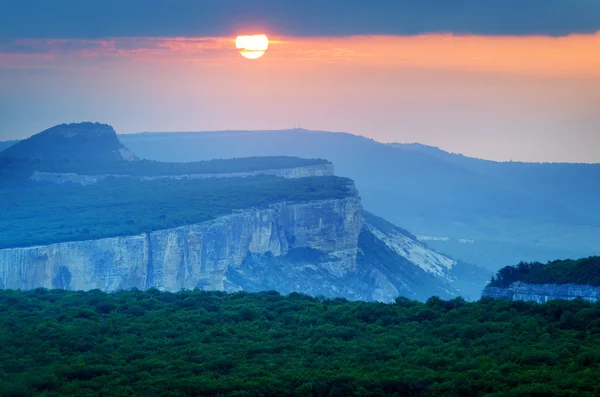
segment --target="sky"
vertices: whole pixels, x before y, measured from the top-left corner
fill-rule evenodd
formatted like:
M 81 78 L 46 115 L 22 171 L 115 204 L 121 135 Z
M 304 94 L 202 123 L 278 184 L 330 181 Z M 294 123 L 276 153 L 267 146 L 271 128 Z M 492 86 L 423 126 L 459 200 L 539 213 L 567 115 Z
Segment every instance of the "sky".
M 0 140 L 21 139 L 63 122 L 96 121 L 112 124 L 119 133 L 150 131 L 210 131 L 232 129 L 288 129 L 299 125 L 308 129 L 351 132 L 385 142 L 419 142 L 466 155 L 498 160 L 600 162 L 600 37 L 600 1 L 596 0 L 476 0 L 377 0 L 367 1 L 183 0 L 89 0 L 22 0 L 0 2 Z M 234 47 L 237 34 L 267 33 L 271 43 L 265 55 L 257 60 L 243 59 Z

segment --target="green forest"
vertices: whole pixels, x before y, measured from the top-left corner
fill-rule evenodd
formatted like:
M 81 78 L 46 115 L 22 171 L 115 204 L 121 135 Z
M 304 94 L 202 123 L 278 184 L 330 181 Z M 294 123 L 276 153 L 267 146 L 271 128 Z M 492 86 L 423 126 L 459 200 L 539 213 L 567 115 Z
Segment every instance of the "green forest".
M 99 175 L 103 174 L 143 176 L 179 175 L 248 172 L 264 170 L 291 168 L 324 164 L 328 164 L 328 161 L 320 159 L 308 159 L 285 156 L 278 156 L 274 157 L 254 157 L 210 160 L 206 161 L 181 163 L 171 162 L 161 162 L 148 160 L 130 161 L 108 161 L 96 160 L 92 161 L 72 160 L 49 160 L 0 158 L 0 169 L 4 169 L 15 177 L 30 176 L 33 171 L 61 173 L 74 173 L 84 175 Z
M 574 260 L 556 260 L 543 264 L 539 262 L 522 262 L 515 266 L 507 266 L 498 271 L 497 275 L 492 279 L 489 285 L 495 287 L 507 287 L 511 284 L 517 281 L 533 284 L 584 284 L 596 286 L 600 286 L 600 256 L 591 257 Z
M 433 296 L 425 304 L 399 297 L 394 304 L 355 302 L 339 299 L 315 298 L 296 293 L 284 297 L 277 292 L 231 293 L 194 291 L 163 293 L 156 290 L 122 292 L 107 294 L 99 291 L 77 292 L 38 289 L 31 291 L 0 291 L 0 395 L 7 396 L 435 396 L 566 396 L 579 397 L 600 396 L 600 305 L 581 301 L 557 301 L 541 304 L 488 299 L 470 304 L 459 298 L 447 302 Z
M 142 181 L 111 178 L 91 186 L 35 184 L 30 188 L 0 190 L 0 206 L 3 210 L 0 234 L 0 248 L 22 247 L 68 241 L 75 241 L 137 234 L 202 222 L 238 209 L 253 208 L 264 208 L 275 202 L 305 202 L 314 200 L 343 198 L 352 194 L 348 187 L 352 180 L 338 177 L 316 177 L 289 179 L 265 176 L 242 178 L 214 178 L 195 180 L 181 180 L 163 179 L 151 181 Z

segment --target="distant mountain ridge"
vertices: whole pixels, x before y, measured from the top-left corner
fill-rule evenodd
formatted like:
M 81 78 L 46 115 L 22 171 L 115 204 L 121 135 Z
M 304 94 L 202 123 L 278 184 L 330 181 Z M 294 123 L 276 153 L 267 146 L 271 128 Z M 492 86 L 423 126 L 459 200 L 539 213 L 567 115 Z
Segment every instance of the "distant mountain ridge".
M 20 141 L 17 140 L 13 140 L 9 141 L 0 141 L 0 152 L 1 152 L 10 147 L 14 145 Z
M 132 161 L 137 159 L 133 153 L 120 142 L 114 129 L 107 124 L 85 122 L 81 123 L 63 124 L 55 126 L 36 134 L 31 137 L 8 146 L 4 151 L 0 152 L 0 157 L 20 159 L 65 160 L 104 161 Z
M 423 145 L 384 144 L 365 137 L 350 134 L 295 129 L 278 131 L 240 131 L 165 133 L 146 133 L 121 135 L 120 139 L 142 158 L 165 161 L 196 161 L 217 158 L 281 155 L 326 158 L 335 164 L 336 174 L 349 177 L 356 182 L 366 209 L 372 211 L 418 235 L 448 238 L 443 240 L 427 242 L 429 246 L 470 263 L 484 265 L 494 271 L 510 263 L 594 255 L 600 254 L 597 243 L 600 239 L 600 186 L 600 164 L 494 162 L 457 155 Z M 459 243 L 460 239 L 474 241 L 470 244 Z

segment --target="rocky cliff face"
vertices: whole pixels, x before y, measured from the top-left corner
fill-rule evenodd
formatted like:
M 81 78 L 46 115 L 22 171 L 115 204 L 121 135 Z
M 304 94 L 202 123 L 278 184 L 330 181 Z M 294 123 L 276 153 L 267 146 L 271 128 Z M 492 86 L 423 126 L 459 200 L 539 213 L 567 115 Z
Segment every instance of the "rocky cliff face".
M 279 203 L 265 209 L 240 211 L 203 223 L 139 235 L 78 242 L 68 242 L 43 246 L 0 250 L 0 287 L 10 289 L 61 288 L 75 290 L 99 289 L 105 291 L 136 288 L 140 289 L 155 288 L 167 291 L 196 288 L 231 291 L 244 289 L 244 274 L 248 272 L 250 283 L 260 275 L 251 275 L 252 262 L 285 262 L 288 267 L 305 267 L 309 273 L 296 272 L 298 280 L 280 280 L 284 285 L 278 289 L 286 292 L 288 284 L 293 290 L 340 295 L 331 286 L 356 271 L 357 242 L 361 227 L 361 205 L 358 196 L 340 200 L 329 200 L 298 204 Z M 267 271 L 258 282 L 262 286 L 274 277 Z M 306 262 L 306 252 L 319 254 L 319 260 Z M 306 289 L 303 285 L 315 284 L 323 287 Z M 313 278 L 314 274 L 325 280 L 321 284 Z
M 145 180 L 168 179 L 193 179 L 216 178 L 250 177 L 264 175 L 274 176 L 286 178 L 297 178 L 317 176 L 334 176 L 334 171 L 333 164 L 319 164 L 310 166 L 265 170 L 260 170 L 248 172 L 222 173 L 174 175 L 143 176 L 134 178 Z M 98 175 L 81 175 L 74 173 L 57 173 L 41 172 L 35 171 L 30 179 L 37 182 L 66 183 L 74 183 L 84 185 L 92 185 L 110 177 L 119 178 L 133 178 L 129 175 L 106 174 Z
M 426 248 L 405 231 L 362 211 L 360 199 L 356 194 L 343 199 L 333 199 L 303 203 L 276 203 L 267 208 L 240 210 L 207 222 L 137 235 L 85 241 L 67 242 L 41 246 L 0 250 L 0 288 L 13 289 L 58 288 L 73 290 L 99 289 L 105 291 L 155 288 L 166 291 L 197 288 L 206 290 L 247 291 L 277 290 L 282 293 L 300 292 L 315 296 L 340 297 L 356 300 L 391 302 L 399 296 L 422 300 L 434 295 L 449 299 L 463 293 L 453 272 L 460 264 Z
M 531 284 L 520 282 L 515 282 L 506 288 L 492 287 L 486 287 L 481 295 L 484 297 L 490 297 L 500 299 L 531 301 L 542 303 L 557 299 L 562 300 L 573 300 L 577 298 L 581 298 L 593 302 L 600 300 L 600 287 L 596 287 L 588 285 L 574 284 Z

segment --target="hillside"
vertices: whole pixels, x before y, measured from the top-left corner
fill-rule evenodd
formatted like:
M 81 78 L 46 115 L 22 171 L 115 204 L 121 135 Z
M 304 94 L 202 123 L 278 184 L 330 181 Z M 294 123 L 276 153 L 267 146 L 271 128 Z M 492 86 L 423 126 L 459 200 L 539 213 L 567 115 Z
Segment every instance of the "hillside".
M 136 159 L 132 152 L 121 143 L 112 127 L 105 124 L 84 122 L 86 123 L 61 124 L 41 132 L 27 139 L 17 142 L 0 152 L 0 157 L 16 159 L 70 160 L 97 161 L 131 161 Z
M 0 152 L 1 152 L 17 143 L 19 141 L 13 140 L 11 141 L 0 141 Z
M 284 296 L 272 291 L 253 294 L 188 291 L 174 293 L 123 291 L 117 293 L 49 291 L 39 289 L 34 291 L 0 291 L 0 395 L 13 396 L 47 395 L 52 396 L 111 395 L 194 396 L 202 395 L 243 396 L 265 395 L 330 397 L 335 396 L 488 396 L 497 397 L 556 396 L 575 397 L 600 395 L 600 305 L 583 302 L 555 302 L 543 305 L 485 299 L 470 304 L 458 298 L 447 302 L 433 297 L 424 304 L 400 298 L 393 304 L 352 302 L 342 299 L 313 298 L 299 294 Z
M 596 204 L 600 199 L 600 165 L 582 164 L 554 164 L 502 163 L 469 158 L 421 145 L 388 145 L 350 134 L 299 130 L 281 131 L 234 131 L 191 133 L 144 133 L 119 136 L 121 140 L 143 158 L 165 161 L 196 161 L 217 158 L 276 155 L 326 158 L 335 164 L 337 174 L 354 180 L 362 196 L 365 208 L 409 230 L 416 235 L 438 237 L 447 240 L 428 240 L 427 244 L 458 259 L 485 266 L 494 272 L 507 263 L 522 261 L 546 261 L 558 258 L 579 257 L 600 254 L 600 207 Z M 473 240 L 465 245 L 461 240 Z
M 396 279 L 396 284 L 401 286 L 399 295 L 415 299 L 424 300 L 433 295 L 448 297 L 459 295 L 469 299 L 477 299 L 488 281 L 491 274 L 486 269 L 453 259 L 432 250 L 422 243 L 418 241 L 412 233 L 364 210 L 363 215 L 363 229 L 359 237 L 359 247 L 358 262 L 368 269 L 373 265 L 390 279 Z

